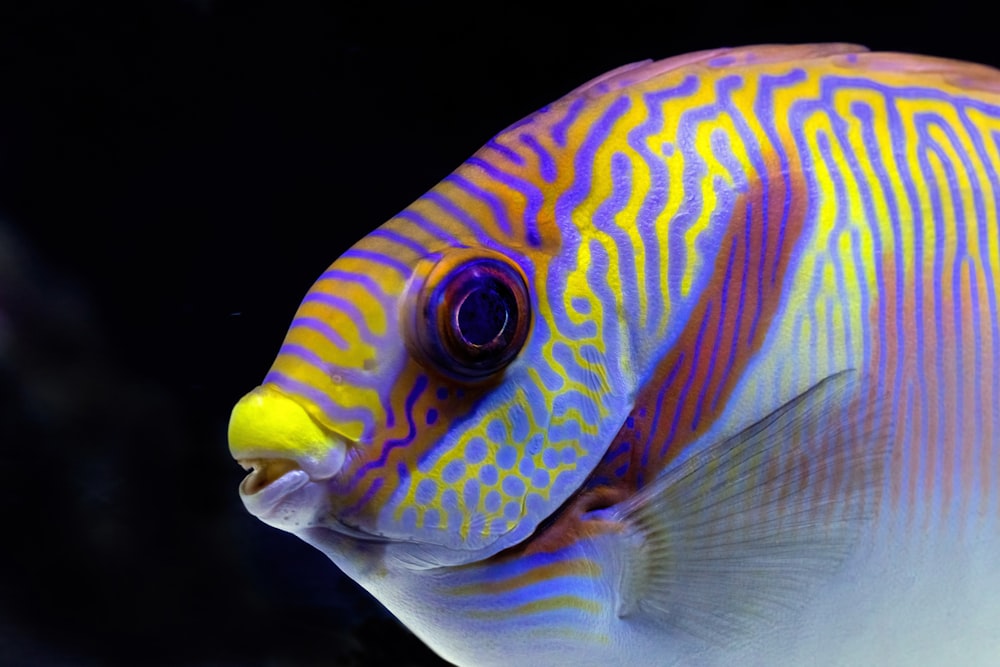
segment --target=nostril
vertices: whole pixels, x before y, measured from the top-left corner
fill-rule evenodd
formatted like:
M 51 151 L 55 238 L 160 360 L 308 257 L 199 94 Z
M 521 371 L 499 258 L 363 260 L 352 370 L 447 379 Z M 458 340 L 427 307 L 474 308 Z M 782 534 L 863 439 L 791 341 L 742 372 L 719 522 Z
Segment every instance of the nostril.
M 243 481 L 240 487 L 241 492 L 246 495 L 254 495 L 291 471 L 301 469 L 298 463 L 289 459 L 249 459 L 247 460 L 239 460 L 238 463 L 251 473 Z

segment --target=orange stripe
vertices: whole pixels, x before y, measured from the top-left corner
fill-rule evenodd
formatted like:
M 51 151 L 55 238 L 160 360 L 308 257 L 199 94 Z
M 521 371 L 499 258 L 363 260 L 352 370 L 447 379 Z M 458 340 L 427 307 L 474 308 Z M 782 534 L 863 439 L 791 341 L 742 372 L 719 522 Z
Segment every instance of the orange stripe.
M 506 593 L 541 582 L 561 577 L 576 576 L 598 577 L 601 572 L 600 566 L 593 561 L 581 558 L 577 558 L 547 564 L 532 568 L 525 572 L 506 579 L 483 581 L 448 588 L 444 591 L 449 594 L 462 596 L 486 594 L 497 594 Z
M 508 609 L 481 611 L 473 610 L 464 612 L 470 617 L 480 619 L 498 620 L 515 616 L 520 616 L 564 609 L 577 609 L 592 614 L 598 614 L 601 608 L 597 602 L 576 595 L 560 595 L 526 603 Z

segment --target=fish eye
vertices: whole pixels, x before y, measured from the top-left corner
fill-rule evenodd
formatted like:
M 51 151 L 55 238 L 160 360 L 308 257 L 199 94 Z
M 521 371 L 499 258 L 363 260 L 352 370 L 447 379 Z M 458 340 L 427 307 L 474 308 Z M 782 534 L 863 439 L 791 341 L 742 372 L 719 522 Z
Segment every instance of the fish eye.
M 509 364 L 524 345 L 530 319 L 530 309 L 526 285 L 520 272 L 506 261 L 492 257 L 476 257 L 455 266 L 429 289 L 423 300 L 423 322 L 417 322 L 419 346 L 424 355 L 443 373 L 466 380 L 478 380 L 494 374 Z

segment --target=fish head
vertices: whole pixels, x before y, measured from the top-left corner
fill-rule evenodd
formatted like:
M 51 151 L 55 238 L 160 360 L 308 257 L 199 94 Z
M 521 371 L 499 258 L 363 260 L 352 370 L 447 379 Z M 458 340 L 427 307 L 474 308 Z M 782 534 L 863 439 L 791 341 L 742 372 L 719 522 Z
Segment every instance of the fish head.
M 447 241 L 428 240 L 411 218 L 401 214 L 365 238 L 332 264 L 303 299 L 278 355 L 263 383 L 240 400 L 230 416 L 229 441 L 232 456 L 251 471 L 239 489 L 247 509 L 265 522 L 317 544 L 317 530 L 342 538 L 382 543 L 402 561 L 427 566 L 463 564 L 485 558 L 527 538 L 576 491 L 598 463 L 628 412 L 626 380 L 612 371 L 598 346 L 554 323 L 545 285 L 561 262 L 558 244 L 501 243 L 455 225 Z M 562 304 L 586 296 L 587 286 L 579 280 L 557 297 Z

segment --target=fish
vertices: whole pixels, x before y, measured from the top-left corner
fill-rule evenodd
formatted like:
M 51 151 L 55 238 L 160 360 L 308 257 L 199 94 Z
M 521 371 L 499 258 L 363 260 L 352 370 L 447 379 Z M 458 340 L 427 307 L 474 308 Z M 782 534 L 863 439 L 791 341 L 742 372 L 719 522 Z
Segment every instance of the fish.
M 875 52 L 849 43 L 725 48 L 629 64 L 598 77 L 501 132 L 436 186 L 339 256 L 308 291 L 263 382 L 235 404 L 228 427 L 229 452 L 248 472 L 238 491 L 248 513 L 320 550 L 444 659 L 456 665 L 998 665 L 1000 655 L 1000 70 L 928 56 Z

